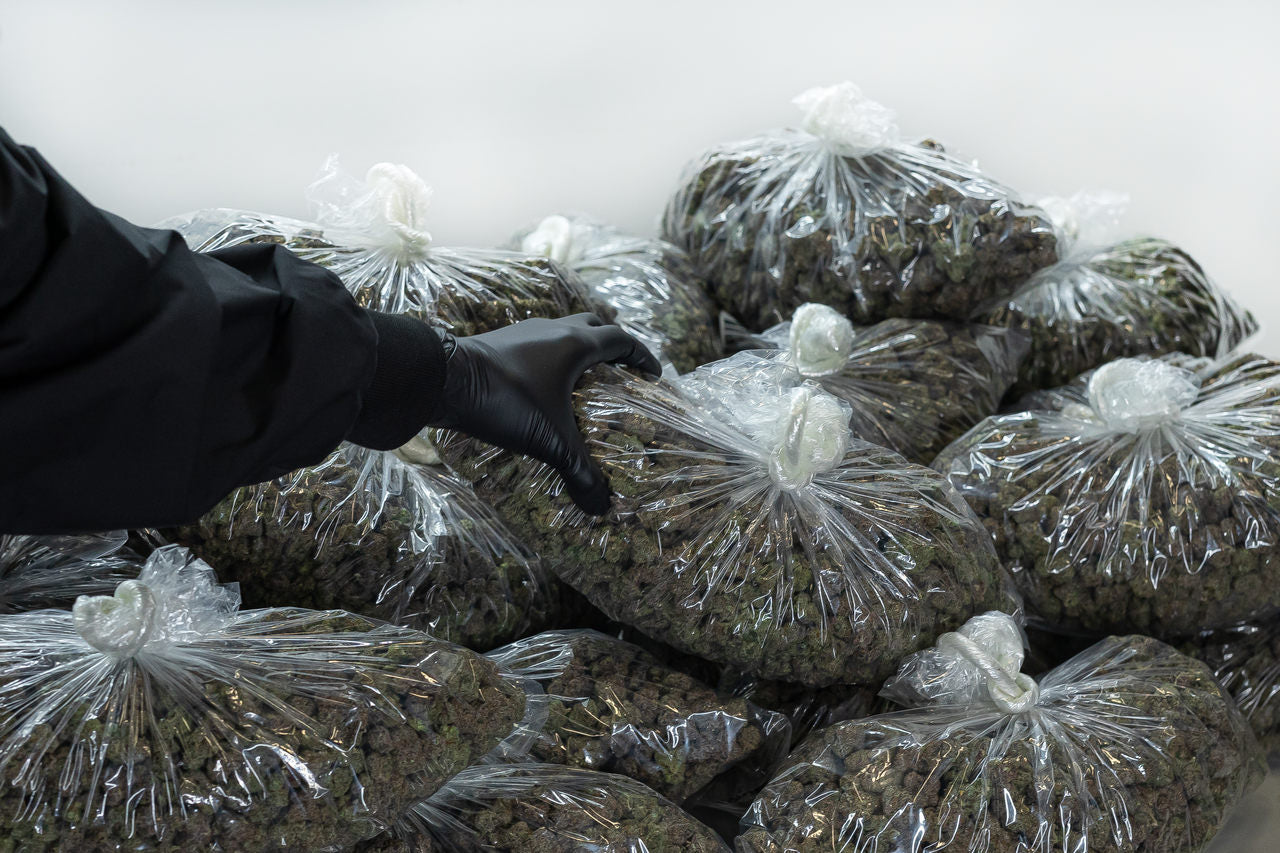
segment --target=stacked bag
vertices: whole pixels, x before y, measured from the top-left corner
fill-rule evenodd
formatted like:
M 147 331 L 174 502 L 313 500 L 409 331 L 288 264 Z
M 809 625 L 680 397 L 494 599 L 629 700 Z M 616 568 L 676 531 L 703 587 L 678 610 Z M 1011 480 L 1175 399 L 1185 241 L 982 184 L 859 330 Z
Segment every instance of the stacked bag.
M 1202 850 L 1261 776 L 1280 723 L 1280 364 L 1235 350 L 1257 327 L 1182 248 L 1118 229 L 1122 198 L 1093 192 L 1033 204 L 932 140 L 905 140 L 892 113 L 847 83 L 801 94 L 802 126 L 716 147 L 692 161 L 668 203 L 658 237 L 629 234 L 585 216 L 548 215 L 497 249 L 439 248 L 425 229 L 428 189 L 408 168 L 382 163 L 357 180 L 330 161 L 308 193 L 314 222 L 233 210 L 201 211 L 169 222 L 202 252 L 249 242 L 272 243 L 335 271 L 360 303 L 466 336 L 532 318 L 591 312 L 630 331 L 662 360 L 660 380 L 601 365 L 584 376 L 571 398 L 577 423 L 614 492 L 611 513 L 596 519 L 577 510 L 552 468 L 450 431 L 427 430 L 391 453 L 343 444 L 320 464 L 235 492 L 200 520 L 171 529 L 72 538 L 0 537 L 0 851 L 213 849 L 390 853 L 513 851 L 553 853 L 942 853 L 1191 853 Z

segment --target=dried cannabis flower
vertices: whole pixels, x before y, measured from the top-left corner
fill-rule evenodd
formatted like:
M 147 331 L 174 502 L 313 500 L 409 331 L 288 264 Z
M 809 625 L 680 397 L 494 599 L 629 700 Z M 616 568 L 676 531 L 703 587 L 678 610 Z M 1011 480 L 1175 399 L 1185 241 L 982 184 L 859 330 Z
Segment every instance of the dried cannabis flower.
M 944 447 L 998 409 L 1001 400 L 1016 378 L 1019 363 L 1027 351 L 1025 335 L 996 327 L 923 320 L 893 319 L 858 329 L 832 307 L 810 303 L 797 308 L 792 320 L 755 335 L 736 333 L 725 321 L 730 340 L 744 347 L 758 348 L 756 355 L 780 360 L 852 407 L 851 429 L 858 438 L 887 447 L 920 464 L 930 464 Z
M 1280 610 L 1280 537 L 1280 365 L 1254 355 L 1214 364 L 1174 353 L 1154 359 L 1125 359 L 1109 363 L 1073 385 L 1036 395 L 1033 410 L 989 418 L 942 453 L 936 463 L 985 522 L 1030 611 L 1050 629 L 1100 634 L 1136 629 L 1163 638 L 1190 637 L 1204 630 L 1268 617 Z
M 730 853 L 717 834 L 642 784 L 622 776 L 543 764 L 510 766 L 475 767 L 463 772 L 430 801 L 416 808 L 395 833 L 360 847 L 358 853 L 490 853 L 497 850 L 524 853 Z
M 1005 581 L 985 531 L 942 477 L 885 449 L 849 438 L 845 405 L 813 386 L 788 386 L 777 365 L 761 361 L 761 373 L 753 379 L 703 368 L 674 385 L 637 379 L 615 368 L 598 368 L 574 396 L 578 422 L 615 491 L 613 514 L 602 520 L 589 519 L 572 508 L 550 468 L 507 453 L 483 452 L 476 442 L 457 435 L 440 436 L 440 451 L 556 573 L 609 616 L 677 649 L 766 678 L 783 678 L 811 686 L 874 682 L 890 674 L 898 659 L 979 611 L 1005 603 Z
M 209 567 L 174 546 L 154 552 L 137 580 L 122 583 L 113 597 L 81 597 L 71 614 L 44 612 L 0 617 L 0 809 L 4 842 L 21 851 L 224 850 L 339 851 L 380 832 L 511 733 L 524 714 L 524 692 L 482 656 L 427 636 L 336 611 L 274 610 L 239 611 L 235 588 L 216 586 Z
M 1121 357 L 1179 352 L 1208 357 L 1223 357 L 1259 328 L 1252 314 L 1238 306 L 1185 251 L 1166 241 L 1152 238 L 1115 239 L 1115 225 L 1126 200 L 1093 193 L 1082 193 L 1065 200 L 1047 200 L 1044 206 L 1054 214 L 1062 261 L 1039 271 L 1008 299 L 975 314 L 983 322 L 1025 331 L 1031 338 L 1031 351 L 1020 370 L 1014 395 L 1065 385 L 1081 373 Z
M 987 614 L 939 640 L 937 648 L 911 658 L 886 691 L 918 707 L 832 726 L 807 740 L 746 814 L 738 853 L 848 853 L 871 850 L 1013 853 L 1087 850 L 1093 853 L 1196 853 L 1216 834 L 1235 802 L 1263 777 L 1265 766 L 1240 712 L 1204 666 L 1154 639 L 1136 636 L 1108 638 L 1035 682 L 1020 672 L 1021 646 L 1011 619 L 1016 655 L 990 648 L 975 624 L 1004 614 Z
M 914 144 L 901 141 L 890 112 L 863 97 L 855 85 L 846 84 L 804 93 L 795 102 L 807 113 L 803 130 L 784 130 L 710 150 L 690 165 L 667 208 L 663 225 L 665 238 L 687 250 L 721 306 L 756 331 L 787 319 L 800 303 L 817 302 L 833 306 L 858 323 L 869 324 L 891 317 L 967 319 L 977 306 L 1014 292 L 1033 272 L 1057 260 L 1053 228 L 1041 211 L 1020 205 L 1012 192 L 930 142 Z
M 705 282 L 697 275 L 685 251 L 663 240 L 628 235 L 615 228 L 580 217 L 549 216 L 536 227 L 518 235 L 512 246 L 526 254 L 551 258 L 586 283 L 593 306 L 607 315 L 614 312 L 617 324 L 645 344 L 665 364 L 670 364 L 675 372 L 682 373 L 723 356 L 715 306 L 707 295 Z
M 225 580 L 239 582 L 247 605 L 253 607 L 286 606 L 347 610 L 427 632 L 439 638 L 480 650 L 489 650 L 533 631 L 558 625 L 582 608 L 577 595 L 549 575 L 468 485 L 439 466 L 413 465 L 398 456 L 344 444 L 320 464 L 265 483 L 238 489 L 196 523 L 164 531 L 165 535 L 217 567 Z
M 1182 645 L 1183 652 L 1205 662 L 1225 689 L 1230 692 L 1245 715 L 1263 747 L 1270 752 L 1280 751 L 1280 620 L 1273 619 L 1265 623 L 1248 624 L 1206 633 Z
M 641 648 L 594 631 L 554 631 L 528 638 L 487 655 L 502 668 L 533 679 L 542 687 L 549 706 L 547 720 L 532 745 L 531 758 L 542 762 L 622 774 L 634 778 L 678 804 L 685 801 L 728 772 L 739 783 L 745 778 L 757 779 L 753 791 L 766 782 L 790 745 L 790 728 L 785 718 L 738 698 L 722 698 L 708 686 L 661 664 Z

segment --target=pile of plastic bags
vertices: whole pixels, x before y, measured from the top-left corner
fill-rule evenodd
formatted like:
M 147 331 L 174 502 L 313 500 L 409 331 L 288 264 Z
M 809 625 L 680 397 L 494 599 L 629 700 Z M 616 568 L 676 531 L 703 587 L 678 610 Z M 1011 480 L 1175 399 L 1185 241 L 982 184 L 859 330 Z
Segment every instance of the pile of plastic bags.
M 333 271 L 359 303 L 461 336 L 588 310 L 634 334 L 664 363 L 660 380 L 602 366 L 584 376 L 571 400 L 577 424 L 613 491 L 611 513 L 598 519 L 578 511 L 552 468 L 454 432 L 427 430 L 392 452 L 341 444 L 322 462 L 234 492 L 203 517 L 177 527 L 68 537 L 0 536 L 0 851 L 274 851 L 282 853 L 943 853 L 1197 853 L 1261 777 L 1280 727 L 1280 363 L 1236 349 L 1258 326 L 1183 248 L 1118 228 L 1122 198 L 1096 192 L 1032 203 L 932 140 L 905 140 L 892 113 L 847 83 L 801 94 L 802 123 L 699 154 L 676 184 L 657 235 L 630 234 L 586 216 L 549 216 L 496 248 L 442 248 L 426 230 L 430 189 L 407 167 L 379 163 L 358 180 L 329 161 L 307 193 L 312 221 L 230 209 L 200 211 L 168 221 L 199 251 L 268 242 Z

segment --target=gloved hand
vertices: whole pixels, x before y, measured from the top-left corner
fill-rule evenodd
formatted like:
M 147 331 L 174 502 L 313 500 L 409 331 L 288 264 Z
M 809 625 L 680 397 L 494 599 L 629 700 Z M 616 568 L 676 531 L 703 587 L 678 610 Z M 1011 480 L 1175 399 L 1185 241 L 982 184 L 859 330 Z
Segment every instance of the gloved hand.
M 638 368 L 657 377 L 662 366 L 646 347 L 617 326 L 607 324 L 592 313 L 584 313 L 557 320 L 530 319 L 491 332 L 460 338 L 445 335 L 446 368 L 441 417 L 430 426 L 454 429 L 491 444 L 544 461 L 559 472 L 574 503 L 590 514 L 603 515 L 610 507 L 610 489 L 602 472 L 590 456 L 572 413 L 571 394 L 582 373 L 605 361 Z

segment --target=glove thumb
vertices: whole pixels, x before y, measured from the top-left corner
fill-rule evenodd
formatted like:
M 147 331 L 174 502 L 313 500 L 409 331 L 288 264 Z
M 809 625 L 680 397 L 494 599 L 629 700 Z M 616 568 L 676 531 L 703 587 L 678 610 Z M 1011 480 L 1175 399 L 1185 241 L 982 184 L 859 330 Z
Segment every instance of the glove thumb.
M 602 471 L 589 454 L 584 441 L 577 429 L 561 434 L 564 447 L 562 463 L 555 466 L 563 480 L 569 495 L 576 505 L 585 512 L 594 516 L 601 516 L 609 511 L 611 502 L 609 485 Z

